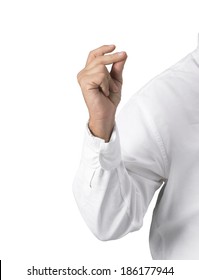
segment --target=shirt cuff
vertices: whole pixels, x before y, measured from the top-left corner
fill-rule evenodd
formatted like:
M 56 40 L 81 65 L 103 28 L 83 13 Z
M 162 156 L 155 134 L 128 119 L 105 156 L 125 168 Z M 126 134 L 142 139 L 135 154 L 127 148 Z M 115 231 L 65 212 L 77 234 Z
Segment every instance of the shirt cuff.
M 85 133 L 84 143 L 83 147 L 83 151 L 82 155 L 84 160 L 86 160 L 86 163 L 90 165 L 94 168 L 100 167 L 106 170 L 110 170 L 115 168 L 118 167 L 121 161 L 121 152 L 118 129 L 116 124 L 111 135 L 110 141 L 106 143 L 104 140 L 98 137 L 92 135 L 87 125 Z

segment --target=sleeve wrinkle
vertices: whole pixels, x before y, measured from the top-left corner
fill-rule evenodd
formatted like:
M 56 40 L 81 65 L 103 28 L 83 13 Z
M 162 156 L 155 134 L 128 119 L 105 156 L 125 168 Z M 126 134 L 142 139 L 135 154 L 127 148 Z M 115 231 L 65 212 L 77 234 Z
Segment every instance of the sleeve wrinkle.
M 161 136 L 161 134 L 160 134 L 156 124 L 152 117 L 149 113 L 145 107 L 143 103 L 141 105 L 139 101 L 138 104 L 138 105 L 142 111 L 146 121 L 148 125 L 149 130 L 150 130 L 153 137 L 154 138 L 157 145 L 161 153 L 161 156 L 163 160 L 164 166 L 164 178 L 165 182 L 168 176 L 168 171 L 169 165 L 168 156 L 166 150 L 165 145 Z
M 122 182 L 121 182 L 119 173 L 118 168 L 116 169 L 118 178 L 119 186 L 120 193 L 121 197 L 124 202 L 124 205 L 125 203 L 127 210 L 127 214 L 130 221 L 132 218 L 130 214 L 129 208 L 129 204 L 124 194 L 123 193 L 122 186 Z

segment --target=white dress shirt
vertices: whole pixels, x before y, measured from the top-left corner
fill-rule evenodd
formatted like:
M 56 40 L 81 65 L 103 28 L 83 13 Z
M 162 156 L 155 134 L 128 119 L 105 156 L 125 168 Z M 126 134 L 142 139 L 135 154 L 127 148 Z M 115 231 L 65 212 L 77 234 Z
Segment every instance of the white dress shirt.
M 80 211 L 87 224 L 96 237 L 102 240 L 107 240 L 120 238 L 130 232 L 140 229 L 149 204 L 156 190 L 160 189 L 156 205 L 154 210 L 150 233 L 150 246 L 152 259 L 199 259 L 199 43 L 197 48 L 171 67 L 150 81 L 136 93 L 132 97 L 118 115 L 115 127 L 109 143 L 105 143 L 102 139 L 92 136 L 88 129 L 86 130 L 81 161 L 73 185 L 73 191 Z

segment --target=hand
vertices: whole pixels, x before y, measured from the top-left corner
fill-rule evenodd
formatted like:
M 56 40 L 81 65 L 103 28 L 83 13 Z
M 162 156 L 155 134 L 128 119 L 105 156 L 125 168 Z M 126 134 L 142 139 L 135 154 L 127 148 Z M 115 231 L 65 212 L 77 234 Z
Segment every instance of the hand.
M 110 54 L 107 54 L 111 52 L 115 49 L 115 45 L 105 45 L 101 47 L 90 52 L 84 69 L 78 73 L 77 78 L 81 88 L 89 113 L 89 127 L 91 131 L 94 135 L 103 139 L 107 142 L 109 141 L 114 125 L 115 121 L 115 116 L 116 110 L 121 98 L 122 78 L 122 73 L 123 69 L 127 56 L 125 52 L 122 52 Z M 106 66 L 112 64 L 110 74 Z

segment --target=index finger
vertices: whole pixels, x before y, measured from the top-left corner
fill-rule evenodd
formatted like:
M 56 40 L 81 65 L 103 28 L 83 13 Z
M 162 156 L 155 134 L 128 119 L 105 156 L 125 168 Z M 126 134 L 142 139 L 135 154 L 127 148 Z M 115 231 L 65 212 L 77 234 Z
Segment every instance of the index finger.
M 115 49 L 115 45 L 104 45 L 100 47 L 91 51 L 88 56 L 86 63 L 86 66 L 92 62 L 96 57 L 105 55 L 106 54 L 111 52 Z
M 113 64 L 119 62 L 125 61 L 127 57 L 127 56 L 126 52 L 122 51 L 123 52 L 117 52 L 115 53 L 102 56 L 100 56 L 96 57 L 93 61 L 90 62 L 86 68 L 88 70 L 96 66 L 96 65 L 100 65 L 100 64 L 104 65 L 108 65 Z

